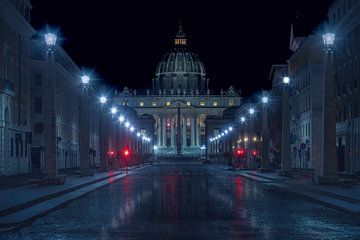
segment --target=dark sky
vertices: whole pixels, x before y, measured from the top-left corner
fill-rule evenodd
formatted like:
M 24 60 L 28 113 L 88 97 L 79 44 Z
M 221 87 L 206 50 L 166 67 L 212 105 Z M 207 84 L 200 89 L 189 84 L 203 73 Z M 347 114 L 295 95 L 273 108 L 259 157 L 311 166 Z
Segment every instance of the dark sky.
M 36 29 L 41 29 L 47 24 L 61 29 L 61 33 L 64 38 L 63 47 L 80 67 L 85 66 L 93 69 L 106 81 L 121 87 L 125 86 L 142 89 L 151 88 L 151 81 L 157 64 L 165 53 L 173 46 L 173 39 L 178 27 L 178 23 L 181 19 L 191 50 L 197 53 L 204 63 L 212 89 L 226 89 L 230 85 L 240 89 L 247 95 L 270 86 L 268 78 L 271 64 L 285 63 L 290 55 L 288 48 L 289 44 L 290 24 L 294 22 L 295 36 L 305 36 L 312 33 L 324 20 L 332 0 L 282 0 L 244 1 L 236 0 L 232 1 L 224 0 L 219 1 L 201 0 L 154 0 L 150 1 L 124 0 L 105 0 L 99 1 L 77 0 L 33 0 L 32 23 Z

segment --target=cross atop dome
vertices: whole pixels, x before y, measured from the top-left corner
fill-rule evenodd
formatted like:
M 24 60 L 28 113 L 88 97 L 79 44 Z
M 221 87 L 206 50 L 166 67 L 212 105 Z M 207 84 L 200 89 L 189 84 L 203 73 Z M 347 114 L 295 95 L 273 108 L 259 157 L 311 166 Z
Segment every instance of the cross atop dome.
M 175 45 L 178 46 L 185 46 L 186 44 L 186 40 L 185 33 L 183 31 L 182 27 L 182 23 L 180 20 L 179 25 L 179 29 L 177 35 L 176 33 L 175 41 Z

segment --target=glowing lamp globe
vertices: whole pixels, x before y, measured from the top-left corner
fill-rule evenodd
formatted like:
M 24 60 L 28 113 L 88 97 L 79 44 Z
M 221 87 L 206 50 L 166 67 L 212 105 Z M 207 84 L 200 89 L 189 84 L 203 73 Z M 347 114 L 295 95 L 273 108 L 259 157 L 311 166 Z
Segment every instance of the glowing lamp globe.
M 83 75 L 81 78 L 82 84 L 84 85 L 88 85 L 90 81 L 90 77 L 87 75 Z
M 325 46 L 330 46 L 334 45 L 335 38 L 335 34 L 333 33 L 325 33 L 327 34 L 323 34 L 323 42 Z
M 269 100 L 270 99 L 266 96 L 263 96 L 261 100 L 263 104 L 267 104 Z
M 56 45 L 57 37 L 57 35 L 53 33 L 46 33 L 45 36 L 45 42 L 48 47 L 52 47 Z
M 111 113 L 114 114 L 116 114 L 118 110 L 117 109 L 116 107 L 112 107 L 111 109 Z
M 290 82 L 290 78 L 286 76 L 286 77 L 283 78 L 283 83 L 285 84 L 289 84 Z
M 107 102 L 107 98 L 105 96 L 101 96 L 100 98 L 100 102 L 101 104 L 105 104 Z

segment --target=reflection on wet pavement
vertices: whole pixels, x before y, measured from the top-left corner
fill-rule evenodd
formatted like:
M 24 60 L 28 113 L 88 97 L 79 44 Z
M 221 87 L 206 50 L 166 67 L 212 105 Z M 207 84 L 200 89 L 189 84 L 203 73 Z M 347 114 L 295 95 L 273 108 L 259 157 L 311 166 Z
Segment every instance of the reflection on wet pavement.
M 0 235 L 0 239 L 156 239 L 160 240 L 165 239 L 357 239 L 353 236 L 360 236 L 360 220 L 349 215 L 314 204 L 241 177 L 222 172 L 211 166 L 193 165 L 189 166 L 165 166 L 151 167 L 91 193 L 73 202 L 64 208 L 36 221 L 30 226 L 21 230 L 17 233 Z

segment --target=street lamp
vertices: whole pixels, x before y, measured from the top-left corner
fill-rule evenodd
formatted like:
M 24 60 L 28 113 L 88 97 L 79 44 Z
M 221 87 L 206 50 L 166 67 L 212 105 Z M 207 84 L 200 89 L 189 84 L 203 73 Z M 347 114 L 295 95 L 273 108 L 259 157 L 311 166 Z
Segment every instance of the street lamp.
M 84 74 L 81 78 L 81 82 L 83 87 L 82 98 L 81 96 L 80 119 L 80 123 L 81 121 L 80 128 L 80 167 L 83 175 L 89 175 L 91 174 L 90 170 L 91 160 L 89 152 L 90 146 L 90 137 L 89 130 L 90 126 L 89 119 L 89 101 L 88 86 L 90 81 L 90 77 L 88 75 Z M 95 167 L 95 163 L 93 161 L 93 167 Z
M 49 49 L 50 50 L 54 49 L 52 48 L 55 47 L 57 39 L 57 35 L 53 33 L 47 33 L 43 36 L 45 37 L 45 42 Z
M 329 47 L 331 48 L 334 44 L 335 40 L 335 36 L 337 36 L 333 33 L 327 33 L 323 34 L 323 42 L 325 46 L 325 47 Z
M 255 111 L 254 108 L 250 108 L 249 110 L 249 114 L 252 115 L 256 112 Z
M 90 77 L 88 75 L 84 75 L 80 77 L 82 78 L 81 79 L 83 86 L 88 86 L 88 85 L 90 81 Z
M 336 122 L 335 115 L 336 117 L 335 100 L 334 102 L 335 96 L 334 91 L 335 87 L 334 74 L 333 72 L 334 68 L 334 50 L 335 34 L 333 33 L 323 33 L 324 53 L 324 68 L 323 95 L 323 104 L 322 109 L 323 113 L 322 130 L 322 157 L 319 163 L 316 163 L 315 171 L 316 181 L 318 183 L 336 183 L 338 171 L 337 170 L 336 145 Z
M 263 96 L 261 99 L 262 103 L 266 105 L 267 104 L 269 100 L 268 96 Z
M 126 128 L 129 128 L 130 127 L 130 123 L 128 122 L 126 122 L 125 125 Z
M 116 114 L 118 110 L 117 109 L 116 107 L 112 107 L 111 110 L 111 112 L 114 116 Z
M 283 83 L 285 84 L 289 84 L 290 82 L 290 78 L 288 76 L 284 76 L 286 77 L 283 77 Z
M 45 115 L 44 136 L 48 136 L 44 142 L 45 152 L 45 156 L 46 163 L 45 163 L 47 175 L 48 178 L 56 178 L 57 172 L 57 136 L 56 117 L 57 109 L 55 95 L 56 97 L 56 91 L 55 64 L 55 50 L 57 35 L 53 33 L 46 33 L 44 36 L 46 47 L 46 60 L 48 64 L 47 75 L 49 85 L 45 93 L 44 100 L 44 107 L 45 111 L 50 113 Z
M 106 132 L 107 130 L 106 125 L 103 124 L 103 118 L 104 120 L 103 111 L 104 106 L 107 102 L 107 97 L 103 96 L 100 96 L 99 100 L 100 104 L 100 109 L 99 126 L 100 132 L 99 136 L 100 148 L 100 171 L 105 171 L 106 167 L 107 169 L 106 162 L 106 146 L 105 142 L 106 136 L 107 135 Z
M 118 120 L 121 124 L 125 119 L 123 118 L 125 117 L 121 115 L 118 117 Z
M 268 155 L 269 147 L 269 136 L 268 117 L 268 107 L 269 97 L 265 94 L 264 94 L 261 99 L 263 109 L 262 114 L 262 152 L 261 150 L 262 155 L 261 160 L 261 168 L 258 170 L 261 172 L 271 172 L 271 170 L 269 167 L 269 153 Z M 255 136 L 254 138 L 254 142 L 257 140 Z
M 246 119 L 245 118 L 243 115 L 242 117 L 240 117 L 241 124 L 242 123 L 244 123 Z
M 107 102 L 107 98 L 105 96 L 101 96 L 100 99 L 99 99 L 101 104 L 103 105 Z

